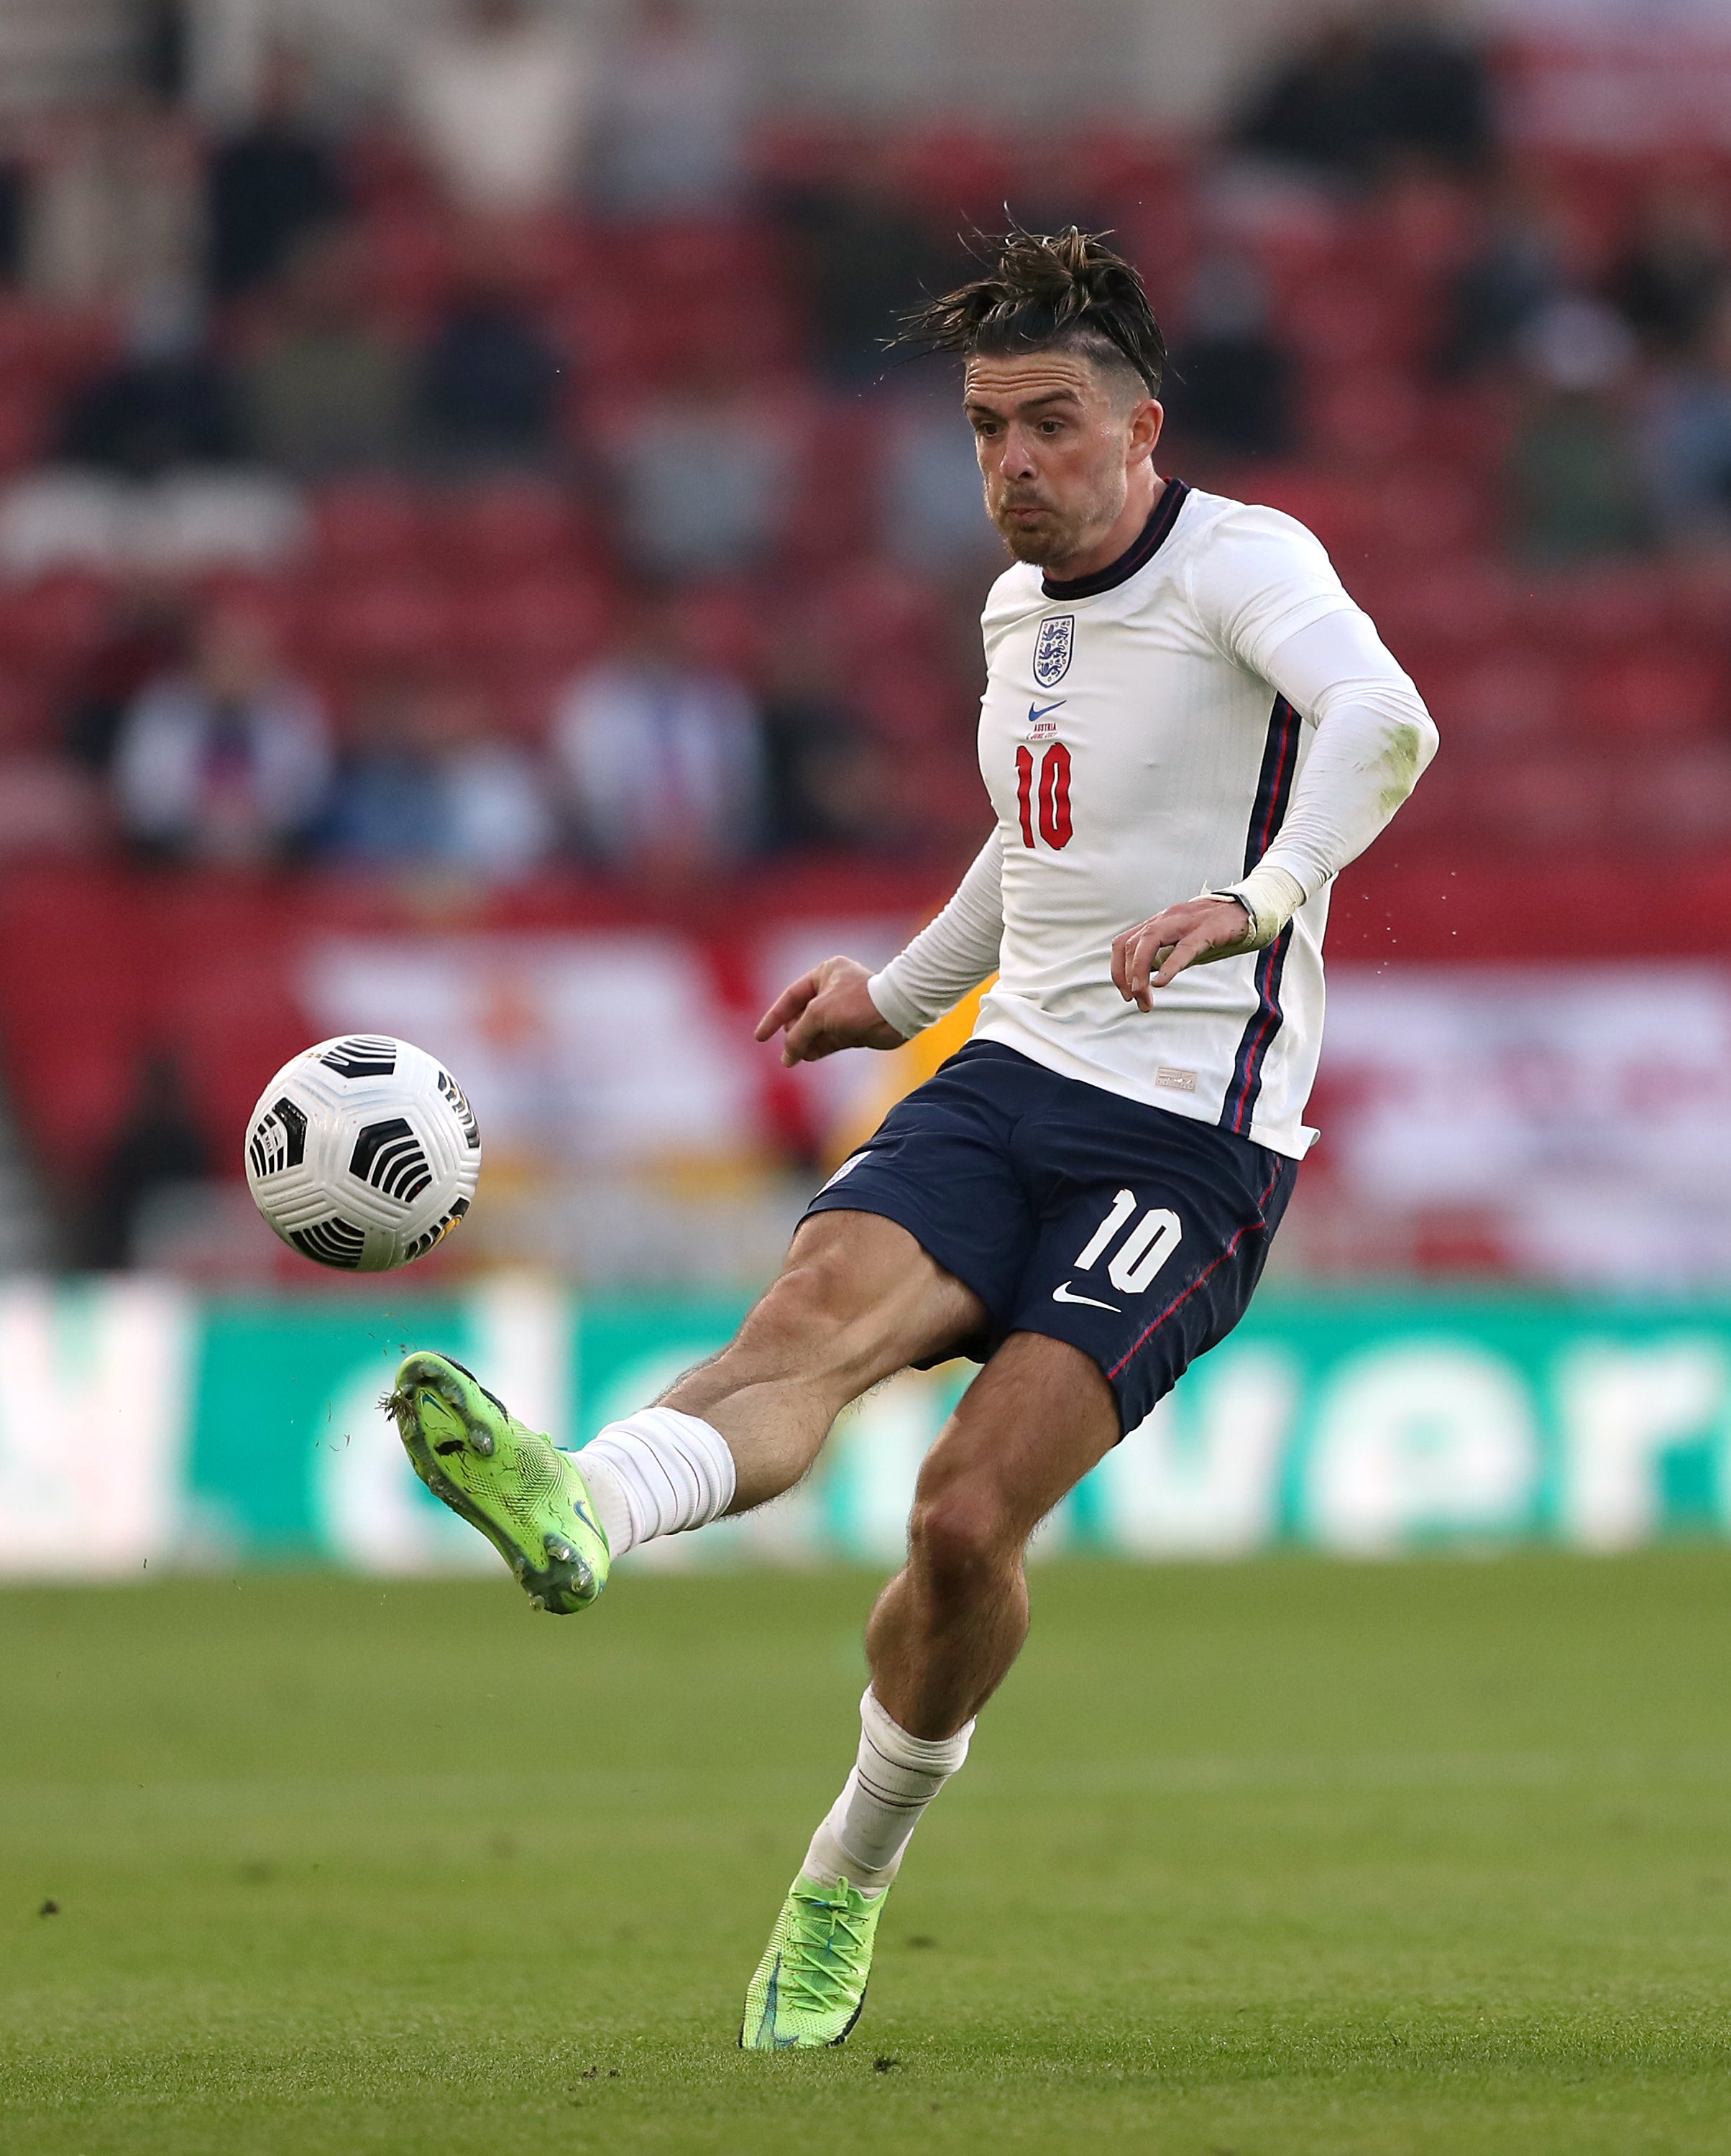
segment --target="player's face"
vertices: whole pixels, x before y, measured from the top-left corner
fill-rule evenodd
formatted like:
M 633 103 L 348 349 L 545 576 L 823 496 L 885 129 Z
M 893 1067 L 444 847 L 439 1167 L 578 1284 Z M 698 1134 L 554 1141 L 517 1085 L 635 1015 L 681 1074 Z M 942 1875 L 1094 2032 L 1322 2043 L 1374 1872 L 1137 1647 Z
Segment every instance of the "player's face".
M 1004 357 L 976 356 L 968 364 L 964 393 L 991 518 L 1016 559 L 1048 567 L 1083 554 L 1108 532 L 1125 510 L 1133 467 L 1148 459 L 1159 432 L 1162 408 L 1151 398 L 1127 397 L 1119 382 L 1081 355 L 1056 352 Z

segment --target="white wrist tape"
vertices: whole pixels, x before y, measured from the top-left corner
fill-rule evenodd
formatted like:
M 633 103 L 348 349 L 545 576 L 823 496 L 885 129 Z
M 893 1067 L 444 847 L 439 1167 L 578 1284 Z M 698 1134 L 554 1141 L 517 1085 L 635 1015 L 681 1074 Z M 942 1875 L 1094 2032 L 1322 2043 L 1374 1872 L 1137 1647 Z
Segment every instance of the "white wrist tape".
M 1200 893 L 1203 897 L 1238 901 L 1249 918 L 1249 932 L 1237 943 L 1214 950 L 1209 957 L 1220 958 L 1260 951 L 1275 941 L 1305 898 L 1304 888 L 1291 873 L 1273 865 L 1260 866 L 1238 883 Z

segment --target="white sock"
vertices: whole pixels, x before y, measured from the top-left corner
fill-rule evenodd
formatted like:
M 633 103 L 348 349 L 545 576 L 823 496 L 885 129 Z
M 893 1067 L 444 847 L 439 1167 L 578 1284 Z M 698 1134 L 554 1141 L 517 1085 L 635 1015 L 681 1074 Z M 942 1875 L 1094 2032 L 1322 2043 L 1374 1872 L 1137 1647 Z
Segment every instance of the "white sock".
M 974 1727 L 973 1720 L 950 1738 L 929 1741 L 912 1737 L 893 1721 L 868 1687 L 860 1704 L 862 1733 L 857 1759 L 840 1796 L 814 1836 L 802 1868 L 805 1876 L 828 1886 L 844 1876 L 855 1887 L 868 1892 L 885 1890 L 900 1867 L 907 1844 L 927 1806 L 965 1759 Z
M 588 1485 L 614 1559 L 639 1543 L 703 1526 L 725 1512 L 736 1491 L 736 1471 L 732 1452 L 720 1433 L 701 1419 L 669 1409 L 653 1406 L 607 1426 L 574 1455 Z

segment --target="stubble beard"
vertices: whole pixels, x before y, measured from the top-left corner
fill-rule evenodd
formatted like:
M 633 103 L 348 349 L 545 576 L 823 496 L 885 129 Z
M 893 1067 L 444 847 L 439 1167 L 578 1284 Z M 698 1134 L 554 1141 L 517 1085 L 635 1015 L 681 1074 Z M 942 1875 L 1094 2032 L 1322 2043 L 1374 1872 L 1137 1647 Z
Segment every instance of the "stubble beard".
M 1066 513 L 1046 499 L 1034 504 L 1013 499 L 994 506 L 988 502 L 989 512 L 1009 552 L 1015 561 L 1045 568 L 1063 562 L 1083 550 L 1090 531 L 1108 530 L 1122 511 L 1128 489 L 1120 485 L 1115 499 L 1108 484 L 1092 500 Z M 1018 523 L 1010 512 L 1017 506 L 1039 506 L 1046 514 L 1039 523 L 1030 526 Z

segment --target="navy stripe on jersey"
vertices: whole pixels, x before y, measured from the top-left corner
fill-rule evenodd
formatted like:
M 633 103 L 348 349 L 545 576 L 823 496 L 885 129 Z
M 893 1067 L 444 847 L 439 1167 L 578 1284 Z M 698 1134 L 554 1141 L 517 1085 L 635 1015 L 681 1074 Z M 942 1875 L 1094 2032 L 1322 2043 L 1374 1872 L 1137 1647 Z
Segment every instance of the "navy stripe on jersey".
M 1254 976 L 1258 1003 L 1241 1035 L 1219 1126 L 1240 1135 L 1248 1132 L 1260 1093 L 1267 1052 L 1283 1023 L 1279 990 L 1292 931 L 1290 925 L 1259 955 Z M 1276 697 L 1271 713 L 1246 840 L 1244 873 L 1247 875 L 1257 865 L 1281 826 L 1291 796 L 1302 722 L 1297 711 L 1283 697 Z
M 1146 567 L 1171 532 L 1190 488 L 1182 480 L 1169 477 L 1143 528 L 1127 549 L 1104 569 L 1088 576 L 1066 580 L 1042 578 L 1042 594 L 1048 599 L 1079 599 L 1095 596 L 1117 588 Z
M 1282 824 L 1290 798 L 1302 721 L 1295 709 L 1284 697 L 1276 697 L 1270 718 L 1256 792 L 1247 834 L 1243 874 L 1247 876 L 1259 864 Z

